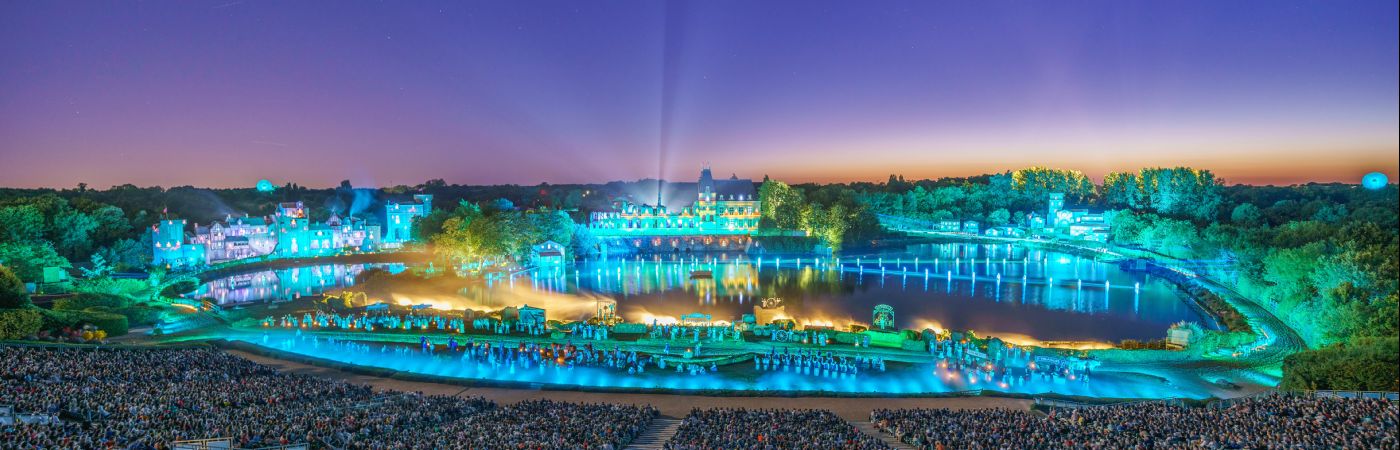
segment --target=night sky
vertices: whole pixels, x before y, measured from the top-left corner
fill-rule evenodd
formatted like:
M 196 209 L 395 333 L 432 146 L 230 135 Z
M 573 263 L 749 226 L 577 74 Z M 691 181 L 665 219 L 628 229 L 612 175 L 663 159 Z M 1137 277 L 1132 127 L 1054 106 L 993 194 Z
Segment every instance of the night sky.
M 1132 1 L 1014 2 L 610 1 L 603 2 L 121 1 L 11 1 L 0 2 L 0 187 L 145 185 L 252 186 L 260 177 L 321 188 L 348 179 L 357 185 L 417 184 L 432 177 L 463 184 L 600 182 L 658 176 L 693 180 L 702 162 L 711 162 L 717 175 L 804 181 L 882 180 L 892 172 L 915 178 L 972 175 L 1036 165 L 1079 169 L 1097 178 L 1110 171 L 1162 165 L 1194 165 L 1240 183 L 1357 182 L 1364 172 L 1380 170 L 1395 178 L 1400 159 L 1400 55 L 1397 1 Z

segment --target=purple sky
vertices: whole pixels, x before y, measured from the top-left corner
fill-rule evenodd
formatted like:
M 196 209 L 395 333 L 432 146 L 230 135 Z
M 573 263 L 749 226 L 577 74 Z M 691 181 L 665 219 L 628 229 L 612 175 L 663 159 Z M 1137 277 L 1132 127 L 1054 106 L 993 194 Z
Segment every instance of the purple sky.
M 1108 171 L 1183 164 L 1212 169 L 1232 183 L 1356 182 L 1364 172 L 1380 170 L 1395 179 L 1400 161 L 1400 52 L 1397 1 L 1181 1 L 972 2 L 654 1 L 563 2 L 157 1 L 14 1 L 0 2 L 0 187 L 146 185 L 252 186 L 259 178 L 322 187 L 347 178 L 357 185 L 415 184 L 434 177 L 461 184 L 597 182 L 658 176 L 690 180 L 707 160 L 719 175 L 771 176 L 789 181 L 879 180 L 894 172 L 914 178 L 969 175 L 1036 165 L 1080 169 L 1097 178 Z

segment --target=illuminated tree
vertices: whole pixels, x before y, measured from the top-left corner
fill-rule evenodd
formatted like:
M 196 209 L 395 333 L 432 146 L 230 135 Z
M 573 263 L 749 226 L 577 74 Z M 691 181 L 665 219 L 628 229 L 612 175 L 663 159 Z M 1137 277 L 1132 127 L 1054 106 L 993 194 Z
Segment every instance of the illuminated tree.
M 1185 167 L 1175 168 L 1154 168 L 1142 169 L 1139 174 L 1142 196 L 1147 206 L 1161 214 L 1187 216 L 1199 219 L 1210 219 L 1221 201 L 1220 190 L 1221 182 L 1209 170 L 1201 170 Z
M 1249 226 L 1255 226 L 1261 224 L 1262 218 L 1262 212 L 1258 207 L 1251 203 L 1241 203 L 1232 210 L 1231 217 L 1231 222 L 1242 225 Z
M 1010 222 L 1011 218 L 1010 212 L 1003 208 L 1000 208 L 988 214 L 987 219 L 988 224 L 992 226 L 1003 226 Z
M 1053 169 L 1042 167 L 1032 167 L 1014 171 L 1011 175 L 1013 189 L 1030 198 L 1037 199 L 1044 199 L 1051 192 L 1060 192 L 1066 194 L 1067 199 L 1074 201 L 1083 201 L 1091 197 L 1094 192 L 1094 184 L 1086 175 L 1076 170 Z
M 1103 202 L 1112 207 L 1138 208 L 1142 207 L 1142 189 L 1140 179 L 1135 173 L 1127 172 L 1114 172 L 1105 176 L 1102 191 Z
M 44 228 L 44 218 L 39 209 L 31 205 L 19 205 L 0 208 L 0 242 L 25 243 L 32 243 L 42 240 Z
M 70 268 L 72 264 L 66 259 L 59 255 L 49 243 L 42 242 L 35 244 L 22 244 L 0 243 L 0 263 L 8 267 L 22 280 L 33 282 L 41 280 L 44 267 Z
M 20 308 L 29 305 L 29 298 L 24 284 L 16 274 L 8 267 L 0 265 L 0 309 Z
M 803 197 L 801 191 L 780 181 L 770 180 L 763 183 L 759 188 L 760 213 L 760 226 L 766 228 L 773 228 L 794 230 L 801 228 L 801 216 L 803 208 Z
M 98 222 L 90 216 L 78 211 L 66 211 L 54 217 L 50 233 L 51 233 L 56 250 L 67 257 L 72 258 L 85 253 L 91 248 L 92 243 L 90 233 L 98 227 Z

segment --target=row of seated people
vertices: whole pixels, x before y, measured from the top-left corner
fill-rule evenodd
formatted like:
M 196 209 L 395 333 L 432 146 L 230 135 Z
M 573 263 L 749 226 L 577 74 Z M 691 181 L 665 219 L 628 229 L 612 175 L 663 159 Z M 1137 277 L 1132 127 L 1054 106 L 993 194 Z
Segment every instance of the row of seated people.
M 649 426 L 656 413 L 654 408 L 605 404 L 580 404 L 535 400 L 502 407 L 484 399 L 372 390 L 369 386 L 285 372 L 212 349 L 65 349 L 0 346 L 0 405 L 10 405 L 18 413 L 45 415 L 59 420 L 0 425 L 0 449 L 83 449 L 94 448 L 167 449 L 176 441 L 215 438 L 227 438 L 234 447 L 249 448 L 305 443 L 313 447 L 333 446 L 350 449 L 464 448 L 559 448 L 620 449 Z
M 884 449 L 889 448 L 884 442 L 875 437 L 862 433 L 853 425 L 828 411 L 814 410 L 747 409 L 718 408 L 706 410 L 695 409 L 682 421 L 675 435 L 662 446 L 669 450 L 787 450 L 810 449 L 851 450 Z
M 174 441 L 218 437 L 244 448 L 301 443 L 352 449 L 460 448 L 621 449 L 646 430 L 658 412 L 654 408 L 608 404 L 578 404 L 535 399 L 501 407 L 485 399 L 373 390 L 367 386 L 284 372 L 212 349 L 62 349 L 0 346 L 0 405 L 11 405 L 14 411 L 61 418 L 47 423 L 17 423 L 0 426 L 0 449 L 118 448 L 165 449 Z M 873 426 L 919 448 L 1396 448 L 1397 404 L 1383 400 L 1337 399 L 1276 395 L 1234 401 L 1222 408 L 1193 408 L 1155 403 L 1051 411 L 1047 414 L 1005 409 L 969 410 L 924 409 L 872 411 Z M 886 449 L 885 443 L 825 410 L 723 409 L 693 410 L 664 447 L 673 450 L 726 449 Z
M 1298 449 L 1305 448 L 1397 449 L 1397 403 L 1377 399 L 1345 399 L 1276 394 L 1233 401 L 1222 407 L 1189 407 L 1167 403 L 1142 403 L 1051 411 L 1047 414 L 1007 409 L 958 410 L 932 409 L 875 410 L 871 415 L 871 423 L 880 431 L 892 434 L 904 442 L 923 449 L 1005 449 L 1111 448 L 1118 449 L 1200 448 Z

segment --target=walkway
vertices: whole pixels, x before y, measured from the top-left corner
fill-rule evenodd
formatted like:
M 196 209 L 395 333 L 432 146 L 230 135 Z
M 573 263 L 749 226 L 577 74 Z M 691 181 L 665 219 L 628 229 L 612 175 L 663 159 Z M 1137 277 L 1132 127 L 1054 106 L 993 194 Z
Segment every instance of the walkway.
M 632 450 L 649 449 L 661 449 L 664 443 L 676 434 L 681 422 L 679 419 L 662 418 L 658 418 L 653 421 L 650 427 L 634 440 L 626 449 Z
M 897 439 L 894 435 L 881 432 L 870 422 L 853 422 L 857 429 L 861 432 L 879 439 L 885 443 L 891 448 L 899 450 L 914 450 L 916 448 Z

